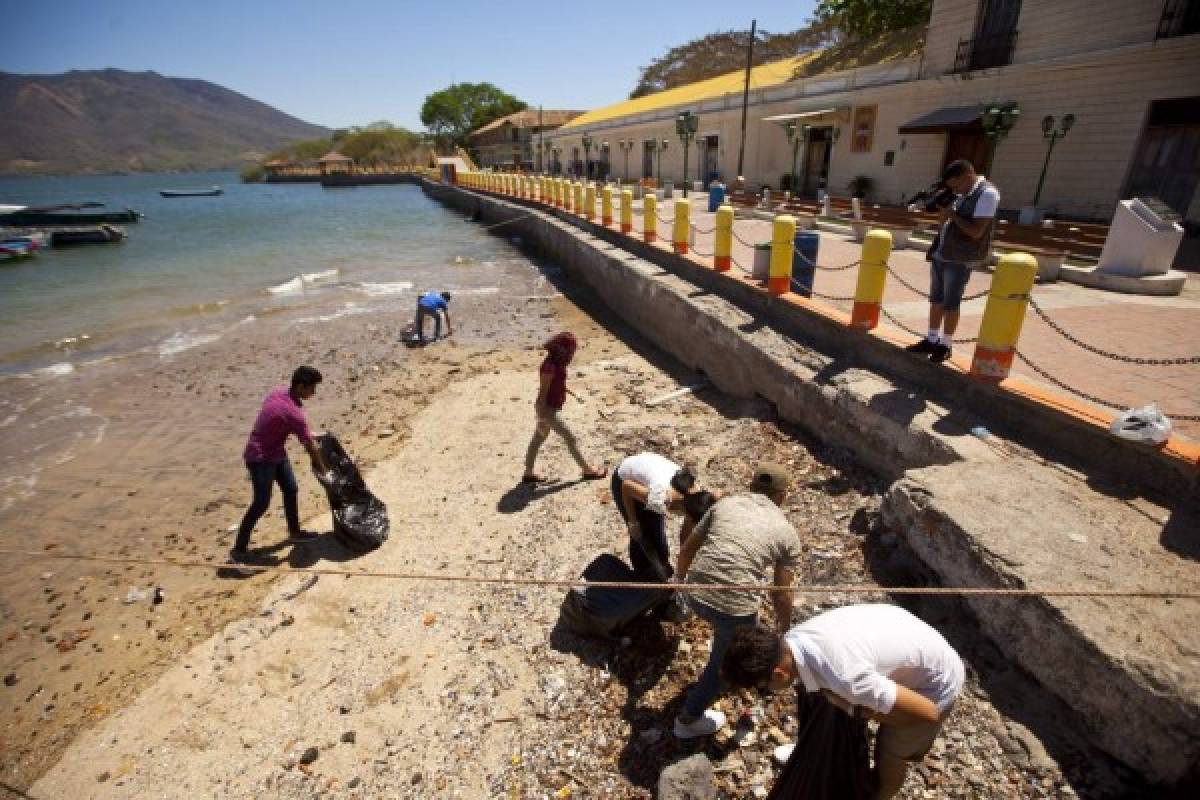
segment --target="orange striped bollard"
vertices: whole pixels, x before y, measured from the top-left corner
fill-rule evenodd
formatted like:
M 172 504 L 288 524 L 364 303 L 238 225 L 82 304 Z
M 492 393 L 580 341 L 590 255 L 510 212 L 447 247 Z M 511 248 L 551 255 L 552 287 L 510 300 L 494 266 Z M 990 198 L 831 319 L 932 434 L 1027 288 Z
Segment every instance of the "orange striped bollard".
M 684 199 L 676 199 L 674 205 L 673 238 L 672 236 L 674 252 L 681 254 L 688 254 L 688 248 L 690 217 L 690 200 Z
M 984 382 L 996 383 L 1008 377 L 1015 354 L 1029 299 L 1037 272 L 1037 259 L 1026 253 L 1012 253 L 1000 257 L 994 273 L 970 370 L 971 377 Z
M 593 221 L 595 214 L 595 208 L 596 198 L 595 185 L 590 182 L 586 182 L 584 192 L 584 217 L 589 221 Z
M 601 210 L 602 208 L 601 219 L 602 225 L 606 227 L 611 227 L 613 222 L 613 190 L 611 186 L 605 185 L 602 190 L 601 195 Z
M 655 243 L 657 236 L 657 195 L 652 191 L 645 193 L 643 208 L 643 237 L 645 242 L 650 243 Z
M 892 249 L 892 236 L 888 230 L 872 229 L 865 234 L 858 273 L 850 326 L 862 330 L 871 330 L 877 327 L 886 283 L 888 259 Z
M 620 196 L 620 232 L 627 234 L 632 231 L 633 192 L 630 190 L 622 190 Z
M 779 215 L 774 218 L 771 252 L 767 289 L 770 294 L 778 296 L 790 292 L 793 264 L 793 252 L 796 228 L 796 219 L 789 215 Z
M 714 267 L 718 272 L 726 272 L 730 270 L 732 265 L 732 237 L 735 214 L 732 206 L 726 203 L 719 207 L 716 213 L 715 220 Z

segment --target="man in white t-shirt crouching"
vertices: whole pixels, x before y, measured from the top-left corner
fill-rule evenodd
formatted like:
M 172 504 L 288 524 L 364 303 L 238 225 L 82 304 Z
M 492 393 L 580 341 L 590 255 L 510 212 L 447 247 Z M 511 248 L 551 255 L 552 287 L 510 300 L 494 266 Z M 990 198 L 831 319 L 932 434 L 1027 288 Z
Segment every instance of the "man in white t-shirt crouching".
M 961 658 L 934 628 L 900 607 L 884 604 L 865 604 L 848 606 L 822 613 L 780 635 L 762 627 L 738 629 L 725 656 L 723 671 L 727 681 L 736 686 L 780 690 L 792 685 L 805 692 L 818 692 L 850 714 L 879 721 L 874 753 L 880 800 L 893 797 L 904 784 L 909 762 L 920 760 L 930 749 L 962 688 L 965 673 Z

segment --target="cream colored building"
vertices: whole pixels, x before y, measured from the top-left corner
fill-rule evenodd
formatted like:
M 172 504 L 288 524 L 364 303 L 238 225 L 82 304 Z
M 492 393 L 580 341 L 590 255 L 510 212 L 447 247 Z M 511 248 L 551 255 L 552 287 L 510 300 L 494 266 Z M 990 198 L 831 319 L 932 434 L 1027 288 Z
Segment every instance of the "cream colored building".
M 803 193 L 812 193 L 823 180 L 833 194 L 847 194 L 849 181 L 860 174 L 872 179 L 871 200 L 896 205 L 937 178 L 944 164 L 959 156 L 987 164 L 991 142 L 980 121 L 986 107 L 1014 103 L 1020 113 L 1010 131 L 996 144 L 988 175 L 1001 188 L 1004 209 L 1032 205 L 1049 142 L 1043 135 L 1042 118 L 1053 115 L 1055 131 L 1066 114 L 1074 115 L 1074 126 L 1056 142 L 1038 205 L 1055 213 L 1107 220 L 1119 199 L 1135 195 L 1158 195 L 1196 226 L 1200 220 L 1200 0 L 935 0 L 923 48 L 867 66 L 812 72 L 822 64 L 820 52 L 758 67 L 752 72 L 743 173 L 749 185 L 778 187 L 792 167 L 792 151 L 782 123 L 811 126 L 798 150 L 798 182 Z M 657 174 L 659 155 L 663 180 L 684 180 L 682 147 L 675 131 L 675 115 L 688 110 L 700 115 L 697 140 L 688 155 L 688 181 L 716 175 L 729 184 L 736 177 L 744 72 L 730 74 L 582 114 L 547 137 L 564 154 L 580 149 L 583 134 L 608 145 L 612 176 L 634 179 Z M 649 143 L 667 141 L 660 154 Z

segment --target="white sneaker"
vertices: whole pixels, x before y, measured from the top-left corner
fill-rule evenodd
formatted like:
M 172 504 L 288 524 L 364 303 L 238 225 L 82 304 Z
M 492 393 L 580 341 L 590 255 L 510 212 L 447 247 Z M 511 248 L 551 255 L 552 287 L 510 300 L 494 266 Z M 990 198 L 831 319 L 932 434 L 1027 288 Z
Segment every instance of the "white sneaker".
M 726 725 L 726 717 L 724 713 L 711 709 L 705 711 L 703 715 L 690 723 L 684 723 L 677 717 L 674 723 L 674 734 L 676 738 L 685 739 L 711 735 L 715 733 Z
M 795 748 L 794 742 L 776 747 L 773 752 L 773 756 L 777 764 L 782 765 L 786 764 L 792 755 Z

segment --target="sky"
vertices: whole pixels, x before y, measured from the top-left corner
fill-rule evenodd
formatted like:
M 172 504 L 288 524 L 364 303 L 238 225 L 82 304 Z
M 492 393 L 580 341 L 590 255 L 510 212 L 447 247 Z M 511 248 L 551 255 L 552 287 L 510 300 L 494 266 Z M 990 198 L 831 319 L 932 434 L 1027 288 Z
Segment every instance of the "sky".
M 48 74 L 108 67 L 207 80 L 239 92 L 306 121 L 330 127 L 347 127 L 384 119 L 414 130 L 422 129 L 418 114 L 425 96 L 454 82 L 491 82 L 535 107 L 587 110 L 624 100 L 637 82 L 639 69 L 674 46 L 715 31 L 748 28 L 753 17 L 762 31 L 785 32 L 803 27 L 812 15 L 815 0 L 744 2 L 689 0 L 685 2 L 526 2 L 330 0 L 259 0 L 187 2 L 183 0 L 0 0 L 5 32 L 0 54 L 0 72 Z

